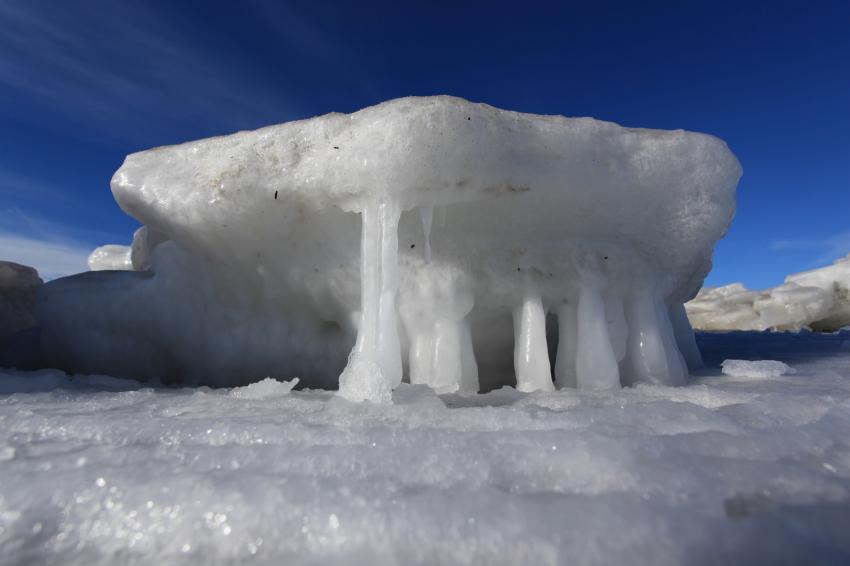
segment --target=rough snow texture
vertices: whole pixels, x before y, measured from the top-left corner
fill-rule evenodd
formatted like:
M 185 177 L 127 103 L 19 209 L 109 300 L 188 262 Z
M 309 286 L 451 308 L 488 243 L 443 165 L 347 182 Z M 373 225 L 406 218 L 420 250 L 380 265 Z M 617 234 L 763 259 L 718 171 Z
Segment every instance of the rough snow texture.
M 850 551 L 850 332 L 835 335 L 742 333 L 699 336 L 708 367 L 688 387 L 643 386 L 603 392 L 578 390 L 525 394 L 507 388 L 484 395 L 436 395 L 423 386 L 402 385 L 393 392 L 394 405 L 354 404 L 322 391 L 299 391 L 256 399 L 236 399 L 229 390 L 146 388 L 138 383 L 101 377 L 69 378 L 55 372 L 9 373 L 0 376 L 0 460 L 0 564 L 112 565 L 117 564 L 600 564 L 848 564 Z M 744 380 L 721 375 L 717 365 L 726 358 L 780 360 L 798 370 L 794 375 Z
M 7 261 L 0 261 L 0 344 L 18 332 L 36 325 L 36 321 L 33 314 L 36 293 L 43 283 L 36 270 L 30 267 Z
M 793 369 L 783 362 L 772 360 L 741 360 L 729 359 L 723 361 L 721 365 L 722 373 L 728 376 L 750 378 L 762 378 L 777 377 L 789 373 L 793 373 Z
M 129 155 L 112 180 L 113 194 L 122 208 L 146 226 L 135 235 L 129 259 L 137 272 L 82 275 L 48 284 L 38 309 L 47 364 L 77 371 L 233 385 L 271 375 L 299 375 L 307 386 L 336 386 L 342 372 L 342 393 L 352 399 L 384 399 L 401 380 L 431 385 L 436 391 L 478 390 L 516 383 L 523 391 L 551 389 L 556 342 L 565 344 L 554 364 L 559 384 L 608 389 L 624 383 L 684 383 L 686 371 L 680 351 L 693 340 L 687 322 L 673 326 L 669 314 L 695 294 L 709 269 L 712 249 L 731 221 L 740 165 L 722 141 L 703 134 L 625 128 L 591 119 L 521 114 L 449 97 L 398 99 L 348 115 L 336 114 Z
M 706 330 L 798 330 L 804 328 L 823 331 L 831 331 L 850 325 L 850 254 L 830 266 L 788 276 L 782 285 L 762 291 L 752 291 L 737 283 L 717 288 L 705 288 L 691 301 L 685 305 L 689 318 L 695 328 Z

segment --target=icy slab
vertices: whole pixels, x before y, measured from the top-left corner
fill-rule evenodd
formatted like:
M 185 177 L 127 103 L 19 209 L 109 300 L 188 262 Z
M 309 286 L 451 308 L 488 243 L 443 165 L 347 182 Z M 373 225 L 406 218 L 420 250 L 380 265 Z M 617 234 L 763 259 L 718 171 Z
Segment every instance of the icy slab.
M 696 297 L 685 305 L 688 315 L 694 327 L 703 330 L 799 330 L 805 328 L 822 331 L 832 331 L 850 324 L 850 254 L 830 266 L 788 276 L 782 285 L 762 291 L 749 290 L 739 283 L 717 288 L 703 288 Z
M 7 261 L 0 261 L 0 346 L 6 340 L 22 330 L 35 326 L 36 322 L 33 312 L 36 293 L 41 286 L 43 282 L 34 268 Z
M 772 360 L 761 360 L 751 361 L 745 360 L 727 359 L 721 364 L 722 374 L 735 377 L 756 378 L 763 378 L 778 377 L 789 373 L 793 373 L 793 369 L 783 362 Z
M 130 155 L 111 181 L 119 206 L 144 224 L 131 245 L 129 261 L 137 272 L 79 276 L 49 284 L 38 309 L 46 364 L 78 371 L 160 377 L 235 386 L 269 375 L 299 375 L 307 386 L 339 386 L 340 394 L 352 400 L 390 400 L 390 391 L 403 381 L 428 385 L 440 392 L 489 390 L 510 383 L 525 391 L 553 389 L 553 376 L 559 385 L 606 389 L 634 383 L 682 384 L 687 374 L 679 349 L 689 342 L 687 325 L 672 326 L 669 311 L 695 294 L 710 267 L 712 248 L 731 222 L 740 165 L 722 141 L 704 134 L 626 128 L 592 119 L 522 114 L 450 97 L 400 98 L 348 115 L 335 114 Z
M 651 386 L 599 391 L 573 389 L 525 394 L 507 387 L 482 395 L 456 393 L 438 396 L 423 385 L 399 385 L 389 406 L 349 403 L 330 392 L 302 390 L 251 401 L 234 399 L 229 389 L 136 388 L 122 392 L 103 387 L 72 387 L 55 371 L 56 388 L 0 396 L 0 564 L 118 565 L 123 564 L 587 564 L 845 564 L 850 562 L 850 442 L 850 352 L 841 347 L 850 337 L 846 332 L 837 335 L 736 333 L 699 336 L 707 368 L 688 387 Z M 723 359 L 752 359 L 757 354 L 793 365 L 798 372 L 780 379 L 728 379 L 717 367 Z M 0 374 L 0 383 L 45 381 L 47 372 Z

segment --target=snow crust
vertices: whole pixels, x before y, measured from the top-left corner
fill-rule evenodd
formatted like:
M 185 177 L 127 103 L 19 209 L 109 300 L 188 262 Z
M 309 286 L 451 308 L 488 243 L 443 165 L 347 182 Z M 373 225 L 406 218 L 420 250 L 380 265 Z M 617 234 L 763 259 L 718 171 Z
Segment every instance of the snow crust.
M 328 391 L 288 391 L 287 384 L 266 382 L 243 389 L 175 389 L 95 376 L 71 378 L 54 371 L 0 373 L 0 471 L 0 563 L 84 565 L 139 564 L 616 564 L 841 564 L 850 561 L 850 352 L 850 332 L 834 334 L 737 333 L 698 335 L 707 366 L 688 387 L 652 385 L 604 391 L 570 389 L 526 394 L 506 387 L 483 395 L 435 394 L 427 386 L 402 384 L 393 391 L 393 405 L 348 402 Z M 780 377 L 742 379 L 721 375 L 718 365 L 725 359 L 782 361 L 797 371 Z M 235 398 L 257 386 L 282 393 Z
M 740 165 L 722 141 L 704 134 L 626 128 L 592 119 L 522 114 L 450 97 L 396 99 L 349 115 L 334 114 L 130 155 L 111 181 L 118 205 L 146 226 L 135 235 L 129 258 L 136 272 L 89 274 L 48 284 L 38 307 L 45 364 L 75 371 L 235 385 L 270 375 L 298 375 L 306 386 L 337 386 L 348 399 L 389 400 L 389 391 L 403 381 L 427 384 L 439 392 L 488 390 L 509 383 L 524 391 L 553 389 L 552 367 L 559 385 L 603 389 L 638 383 L 682 384 L 688 372 L 684 360 L 698 362 L 698 353 L 681 354 L 693 341 L 687 320 L 672 324 L 670 313 L 695 294 L 710 267 L 712 248 L 731 222 Z M 127 265 L 126 249 L 114 250 L 117 264 Z
M 850 325 L 850 254 L 829 266 L 788 276 L 782 285 L 762 291 L 752 291 L 737 283 L 722 287 L 702 289 L 696 297 L 685 305 L 690 320 L 694 327 L 703 330 L 799 330 L 805 328 L 822 331 L 831 331 Z

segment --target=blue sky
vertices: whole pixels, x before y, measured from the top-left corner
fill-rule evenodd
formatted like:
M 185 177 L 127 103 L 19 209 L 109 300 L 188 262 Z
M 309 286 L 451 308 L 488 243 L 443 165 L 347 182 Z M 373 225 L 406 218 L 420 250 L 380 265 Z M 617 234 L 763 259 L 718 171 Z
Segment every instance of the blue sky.
M 696 130 L 726 139 L 744 166 L 736 222 L 715 253 L 715 268 L 706 283 L 716 285 L 740 281 L 755 289 L 777 284 L 789 273 L 824 265 L 850 252 L 850 2 L 531 2 L 322 2 L 79 0 L 75 1 L 2 0 L 0 8 L 0 257 L 38 266 L 48 276 L 84 269 L 84 258 L 95 245 L 127 242 L 138 224 L 118 209 L 109 192 L 109 180 L 128 152 L 336 111 L 347 112 L 390 98 L 408 95 L 451 94 L 517 111 L 597 117 L 630 126 Z

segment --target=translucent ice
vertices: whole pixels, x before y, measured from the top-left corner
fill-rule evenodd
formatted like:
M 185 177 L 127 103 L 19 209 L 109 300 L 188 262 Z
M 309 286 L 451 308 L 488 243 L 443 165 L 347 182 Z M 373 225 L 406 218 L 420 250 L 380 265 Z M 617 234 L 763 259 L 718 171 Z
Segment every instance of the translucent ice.
M 695 294 L 710 267 L 712 248 L 731 221 L 740 165 L 722 141 L 703 134 L 625 128 L 591 119 L 521 114 L 449 97 L 396 99 L 349 115 L 336 114 L 130 155 L 112 181 L 113 194 L 122 208 L 146 226 L 135 236 L 128 260 L 137 272 L 90 274 L 48 284 L 38 307 L 45 363 L 68 369 L 235 385 L 267 375 L 298 375 L 306 385 L 336 386 L 349 399 L 390 400 L 390 391 L 404 379 L 442 391 L 489 389 L 514 382 L 523 391 L 553 388 L 552 358 L 558 385 L 608 389 L 623 383 L 682 383 L 686 372 L 680 349 L 689 345 L 687 325 L 672 326 L 669 312 Z M 551 315 L 558 315 L 562 335 L 556 340 Z

